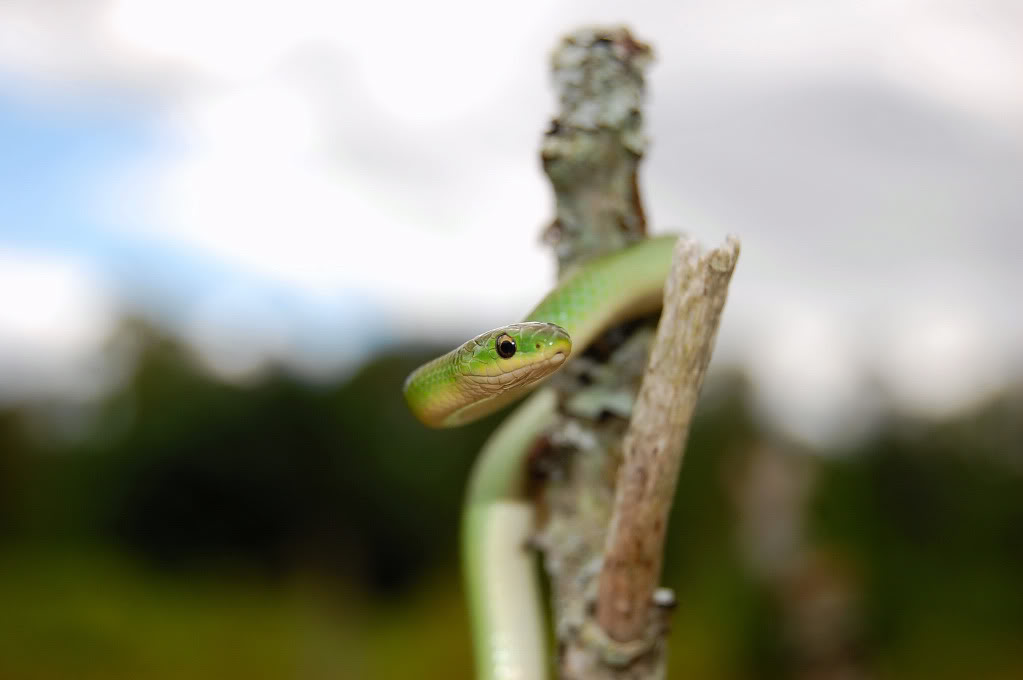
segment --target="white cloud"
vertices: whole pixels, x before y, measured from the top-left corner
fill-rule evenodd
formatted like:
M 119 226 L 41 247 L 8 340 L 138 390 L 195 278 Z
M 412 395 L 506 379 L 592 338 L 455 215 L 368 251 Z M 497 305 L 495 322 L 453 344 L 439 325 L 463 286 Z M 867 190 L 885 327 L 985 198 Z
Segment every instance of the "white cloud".
M 225 80 L 240 80 L 260 76 L 291 50 L 324 34 L 328 26 L 337 25 L 338 3 L 311 3 L 300 0 L 287 3 L 254 3 L 241 0 L 219 0 L 212 2 L 197 0 L 181 0 L 171 3 L 148 0 L 116 0 L 109 4 L 101 24 L 107 38 L 120 48 L 134 55 L 171 63 L 200 74 Z
M 922 3 L 915 0 L 879 0 L 849 4 L 793 0 L 770 3 L 728 2 L 631 2 L 519 3 L 514 9 L 459 0 L 430 3 L 339 3 L 326 0 L 251 3 L 240 0 L 182 0 L 173 4 L 156 0 L 11 0 L 0 5 L 0 66 L 29 74 L 78 79 L 128 81 L 143 88 L 147 76 L 190 76 L 231 85 L 260 78 L 292 55 L 310 47 L 324 50 L 358 70 L 372 100 L 390 113 L 417 122 L 460 116 L 478 110 L 527 78 L 531 84 L 541 80 L 524 72 L 523 64 L 541 65 L 543 53 L 563 31 L 582 23 L 629 23 L 656 46 L 661 62 L 659 79 L 670 73 L 703 80 L 740 76 L 763 81 L 854 76 L 891 81 L 951 106 L 1000 122 L 1009 133 L 1023 110 L 1023 88 L 1018 87 L 1018 74 L 1023 67 L 1023 12 L 1013 0 L 989 0 L 967 3 Z
M 200 361 L 213 373 L 225 379 L 242 382 L 258 377 L 271 361 L 283 359 L 291 348 L 287 320 L 274 306 L 248 289 L 240 286 L 227 286 L 212 293 L 199 302 L 188 320 L 184 334 L 198 353 Z
M 626 21 L 655 46 L 660 61 L 651 74 L 654 157 L 643 169 L 653 220 L 707 234 L 683 219 L 698 213 L 715 231 L 739 231 L 746 243 L 721 340 L 724 349 L 749 345 L 751 336 L 728 328 L 754 330 L 747 358 L 763 386 L 762 403 L 808 439 L 844 431 L 850 418 L 861 418 L 865 346 L 895 348 L 878 354 L 898 399 L 942 409 L 987 386 L 992 369 L 980 360 L 993 321 L 985 317 L 909 317 L 864 338 L 863 308 L 889 299 L 896 309 L 914 308 L 931 293 L 925 287 L 876 289 L 882 281 L 918 275 L 898 260 L 918 257 L 921 239 L 943 257 L 981 257 L 985 210 L 1011 212 L 1012 202 L 987 201 L 1002 164 L 1012 170 L 1013 148 L 935 151 L 947 121 L 1013 140 L 1023 111 L 1021 17 L 1014 4 L 992 0 L 968 5 L 881 1 L 841 4 L 793 0 L 782 3 L 661 2 L 498 5 L 445 1 L 428 5 L 377 3 L 128 0 L 56 3 L 27 0 L 0 4 L 0 68 L 39 78 L 122 85 L 160 94 L 164 105 L 155 124 L 166 140 L 161 150 L 113 179 L 105 207 L 134 235 L 194 250 L 322 301 L 359 298 L 399 335 L 463 336 L 519 317 L 551 281 L 552 265 L 535 238 L 549 214 L 549 194 L 534 154 L 545 113 L 554 108 L 544 80 L 544 57 L 562 32 L 582 23 Z M 248 294 L 229 288 L 195 304 L 188 331 L 205 356 L 231 375 L 246 375 L 269 357 L 300 347 L 287 328 L 252 334 L 247 325 L 271 315 Z M 907 140 L 898 133 L 915 115 L 927 134 Z M 672 108 L 695 113 L 682 130 Z M 879 103 L 871 98 L 879 89 L 899 95 Z M 250 340 L 245 353 L 233 352 L 239 337 Z M 815 99 L 813 85 L 836 87 Z M 977 139 L 966 134 L 954 141 L 967 147 Z M 864 271 L 871 266 L 889 271 L 887 277 Z
M 995 393 L 1013 377 L 1005 361 L 1005 355 L 986 331 L 992 325 L 978 317 L 975 310 L 946 305 L 941 308 L 911 310 L 891 333 L 891 342 L 880 361 L 885 385 L 900 403 L 921 413 L 937 416 L 953 413 Z
M 871 425 L 871 417 L 866 402 L 865 363 L 853 328 L 847 319 L 825 301 L 797 297 L 790 289 L 781 299 L 781 303 L 765 308 L 747 347 L 748 361 L 753 373 L 758 407 L 771 420 L 796 437 L 815 444 L 855 437 Z
M 446 224 L 402 184 L 332 159 L 325 141 L 329 136 L 306 96 L 283 83 L 269 82 L 204 99 L 194 98 L 172 116 L 177 136 L 183 140 L 180 150 L 150 169 L 131 170 L 117 185 L 116 195 L 109 197 L 110 209 L 121 213 L 118 220 L 153 237 L 190 246 L 231 264 L 315 295 L 329 295 L 342 290 L 363 290 L 385 302 L 415 310 L 464 309 L 465 305 L 490 306 L 506 313 L 521 314 L 545 287 L 551 272 L 535 240 L 545 202 L 539 178 L 515 176 L 519 169 L 506 172 L 498 157 L 487 162 L 489 174 L 464 178 L 464 187 L 451 189 L 447 214 L 456 218 Z M 516 286 L 499 288 L 487 284 L 511 269 Z
M 109 296 L 94 274 L 72 261 L 30 252 L 0 247 L 0 289 L 4 303 L 0 307 L 0 400 L 24 395 L 43 396 L 58 394 L 85 398 L 102 389 L 109 374 L 100 351 L 109 337 L 116 319 L 116 311 Z

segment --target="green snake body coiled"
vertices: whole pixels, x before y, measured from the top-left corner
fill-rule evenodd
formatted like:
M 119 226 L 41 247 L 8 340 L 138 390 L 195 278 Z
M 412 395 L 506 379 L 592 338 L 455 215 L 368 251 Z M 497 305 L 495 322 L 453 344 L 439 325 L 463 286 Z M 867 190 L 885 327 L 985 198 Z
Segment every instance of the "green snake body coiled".
M 646 239 L 625 249 L 593 259 L 567 273 L 523 322 L 488 331 L 416 369 L 406 380 L 404 394 L 411 411 L 428 427 L 458 426 L 484 416 L 528 394 L 612 325 L 655 311 L 661 307 L 663 285 L 669 271 L 676 235 Z M 524 456 L 536 434 L 554 421 L 555 398 L 550 390 L 542 390 L 502 423 L 482 449 L 470 482 L 463 519 L 463 557 L 474 635 L 477 675 L 480 680 L 538 680 L 546 675 L 547 666 L 537 583 L 530 552 L 525 547 L 533 528 L 532 506 L 524 497 Z

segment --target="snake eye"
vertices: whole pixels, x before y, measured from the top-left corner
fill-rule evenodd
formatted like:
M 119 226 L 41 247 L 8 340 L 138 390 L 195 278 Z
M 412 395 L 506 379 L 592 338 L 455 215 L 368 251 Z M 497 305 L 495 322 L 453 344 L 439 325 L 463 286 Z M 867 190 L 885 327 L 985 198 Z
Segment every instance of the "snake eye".
M 514 339 L 510 336 L 506 334 L 503 334 L 498 337 L 495 343 L 495 347 L 499 356 L 507 359 L 514 355 L 516 351 L 516 345 Z

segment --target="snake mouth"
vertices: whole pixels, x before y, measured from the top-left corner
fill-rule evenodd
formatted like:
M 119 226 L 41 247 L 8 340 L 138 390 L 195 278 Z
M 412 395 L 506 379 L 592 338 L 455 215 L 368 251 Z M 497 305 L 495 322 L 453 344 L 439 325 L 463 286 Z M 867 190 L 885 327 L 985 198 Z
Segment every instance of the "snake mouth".
M 554 372 L 567 358 L 565 352 L 559 351 L 540 361 L 522 366 L 496 376 L 490 376 L 469 374 L 465 376 L 478 385 L 486 387 L 500 387 L 538 380 Z

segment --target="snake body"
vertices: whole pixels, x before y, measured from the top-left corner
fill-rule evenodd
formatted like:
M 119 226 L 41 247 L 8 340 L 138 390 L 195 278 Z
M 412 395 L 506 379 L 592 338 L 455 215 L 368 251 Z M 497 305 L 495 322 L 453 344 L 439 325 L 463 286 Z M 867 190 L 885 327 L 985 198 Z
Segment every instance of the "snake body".
M 414 370 L 405 382 L 404 393 L 412 413 L 429 427 L 452 427 L 476 420 L 528 394 L 612 325 L 659 310 L 677 236 L 649 238 L 612 254 L 596 257 L 568 272 L 523 321 L 486 332 Z M 542 679 L 547 669 L 538 587 L 529 551 L 524 548 L 533 527 L 532 504 L 523 497 L 525 456 L 536 434 L 553 422 L 555 399 L 550 390 L 542 390 L 499 426 L 480 453 L 469 486 L 463 520 L 463 557 L 475 642 L 477 677 L 482 680 Z

